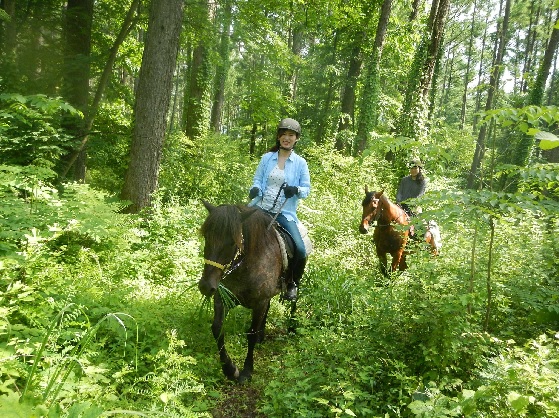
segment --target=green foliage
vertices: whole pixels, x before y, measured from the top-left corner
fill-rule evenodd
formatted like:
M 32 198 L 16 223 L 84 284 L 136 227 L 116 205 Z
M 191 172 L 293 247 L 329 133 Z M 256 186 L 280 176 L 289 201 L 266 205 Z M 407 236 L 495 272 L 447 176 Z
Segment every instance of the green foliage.
M 194 143 L 180 132 L 173 132 L 166 141 L 163 168 L 160 175 L 160 182 L 162 194 L 175 197 L 182 201 L 190 199 L 204 199 L 218 203 L 240 203 L 248 199 L 248 191 L 257 161 L 251 161 L 248 156 L 248 144 L 244 141 L 234 140 L 212 136 L 198 140 Z
M 558 416 L 555 326 L 559 317 L 557 203 L 554 196 L 557 177 L 555 166 L 543 165 L 520 171 L 522 192 L 460 191 L 438 166 L 425 196 L 417 202 L 425 209 L 416 222 L 435 218 L 443 233 L 443 251 L 436 257 L 410 243 L 409 270 L 386 279 L 380 275 L 371 236 L 358 233 L 364 187 L 383 189 L 391 198 L 399 175 L 393 163 L 378 157 L 389 149 L 408 150 L 409 140 L 394 138 L 379 142 L 360 158 L 346 157 L 327 146 L 304 145 L 298 150 L 309 162 L 313 188 L 310 196 L 300 204 L 300 218 L 308 225 L 315 248 L 304 276 L 298 304 L 296 334 L 286 334 L 287 307 L 273 299 L 269 312 L 266 343 L 256 346 L 254 380 L 246 387 L 230 386 L 220 371 L 217 349 L 210 330 L 211 319 L 195 286 L 203 266 L 198 229 L 207 213 L 198 199 L 202 197 L 221 203 L 244 201 L 256 161 L 243 156 L 246 142 L 222 137 L 202 138 L 194 144 L 180 135 L 171 136 L 161 177 L 162 188 L 149 211 L 133 216 L 118 214 L 119 203 L 85 185 L 69 184 L 59 191 L 48 184 L 53 172 L 2 166 L 5 228 L 10 232 L 0 265 L 0 411 L 26 416 L 106 416 L 129 413 L 138 416 L 210 417 L 229 411 L 269 417 L 302 416 L 306 417 L 389 416 L 447 417 L 456 416 Z M 237 363 L 244 357 L 250 316 L 246 308 L 232 308 L 226 322 L 226 345 Z M 489 326 L 485 329 L 488 271 L 492 279 L 492 299 Z M 445 158 L 446 149 L 432 148 L 433 164 Z M 493 250 L 490 254 L 491 224 L 495 225 Z M 246 411 L 249 399 L 256 410 Z
M 37 95 L 25 96 L 13 93 L 0 94 L 0 157 L 5 164 L 30 165 L 52 168 L 63 154 L 69 152 L 75 145 L 75 141 L 63 128 L 64 116 L 81 116 L 81 113 L 65 102 L 57 98 L 51 98 L 44 95 Z

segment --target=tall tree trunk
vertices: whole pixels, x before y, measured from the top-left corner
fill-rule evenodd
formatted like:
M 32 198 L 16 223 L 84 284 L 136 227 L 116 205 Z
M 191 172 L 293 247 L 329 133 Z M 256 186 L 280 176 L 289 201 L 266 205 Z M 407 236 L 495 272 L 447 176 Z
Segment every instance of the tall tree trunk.
M 462 100 L 460 120 L 460 131 L 464 128 L 466 113 L 468 86 L 470 80 L 470 76 L 472 57 L 474 40 L 475 36 L 475 26 L 477 10 L 477 0 L 474 0 L 470 32 L 467 55 L 467 59 L 466 70 L 464 76 L 464 87 L 462 96 Z
M 126 208 L 126 212 L 135 213 L 144 208 L 150 206 L 152 193 L 157 189 L 161 157 L 166 127 L 166 115 L 169 107 L 173 77 L 178 51 L 180 33 L 182 25 L 184 0 L 152 0 L 148 26 L 148 34 L 143 53 L 139 77 L 134 114 L 135 121 L 130 154 L 130 161 L 121 195 L 124 200 L 128 200 L 132 203 Z
M 532 71 L 532 58 L 534 54 L 534 48 L 535 46 L 537 33 L 536 28 L 538 26 L 539 18 L 541 11 L 541 5 L 538 4 L 536 12 L 536 0 L 532 0 L 530 6 L 529 21 L 529 25 L 526 38 L 526 47 L 524 53 L 524 60 L 522 72 L 522 83 L 520 91 L 523 93 L 527 92 L 528 88 L 528 77 L 525 76 Z
M 376 126 L 378 119 L 378 102 L 380 86 L 379 71 L 383 48 L 387 29 L 390 17 L 392 5 L 392 0 L 384 0 L 381 9 L 371 56 L 367 63 L 365 82 L 362 95 L 360 99 L 360 112 L 356 137 L 357 147 L 357 153 L 362 153 L 366 148 L 370 131 Z
M 553 63 L 553 58 L 559 45 L 559 10 L 556 21 L 552 31 L 541 63 L 538 70 L 537 76 L 529 96 L 529 104 L 532 105 L 541 106 L 543 102 L 545 87 L 550 70 Z M 514 164 L 521 166 L 525 166 L 530 155 L 533 145 L 533 137 L 524 134 L 517 148 L 515 155 Z
M 89 132 L 93 125 L 103 94 L 111 76 L 114 64 L 116 60 L 119 48 L 136 23 L 134 16 L 140 5 L 140 0 L 133 0 L 133 1 L 125 17 L 118 35 L 110 51 L 98 84 L 93 101 L 85 115 L 85 123 L 84 136 L 81 141 L 80 145 L 70 158 L 64 170 L 60 175 L 60 179 L 64 179 L 69 171 L 81 154 L 87 144 L 89 137 Z
M 304 33 L 305 25 L 297 17 L 303 13 L 295 8 L 300 7 L 301 6 L 294 1 L 290 1 L 290 13 L 292 17 L 290 20 L 290 26 L 288 36 L 288 45 L 294 57 L 300 57 L 304 46 Z M 295 101 L 297 94 L 297 89 L 299 70 L 300 65 L 297 62 L 297 60 L 293 60 L 287 70 L 288 84 L 289 90 L 287 94 L 291 101 Z
M 485 109 L 486 112 L 492 109 L 495 94 L 499 86 L 500 70 L 507 41 L 508 26 L 510 13 L 511 0 L 506 0 L 504 15 L 502 22 L 498 26 L 496 42 L 498 45 L 496 48 L 496 54 L 493 63 L 489 84 Z M 468 178 L 467 187 L 474 188 L 479 169 L 485 150 L 485 140 L 487 132 L 487 124 L 483 124 L 479 131 L 476 143 L 476 147 Z
M 427 119 L 429 108 L 430 90 L 432 86 L 436 67 L 439 60 L 442 42 L 444 34 L 444 28 L 450 4 L 450 0 L 433 0 L 427 30 L 420 45 L 417 49 L 409 76 L 402 114 L 398 124 L 400 133 L 404 136 L 421 139 L 428 133 Z
M 229 56 L 230 52 L 230 29 L 232 17 L 232 6 L 230 1 L 225 1 L 221 25 L 221 36 L 219 50 L 219 55 L 220 61 L 216 69 L 216 73 L 214 78 L 213 99 L 210 121 L 211 130 L 217 133 L 221 132 L 221 123 L 222 111 L 225 95 L 225 84 L 230 64 Z
M 477 86 L 481 86 L 483 77 L 484 69 L 483 65 L 484 63 L 483 56 L 484 58 L 487 43 L 488 21 L 489 23 L 490 12 L 488 11 L 486 15 L 483 35 L 481 44 L 479 70 L 478 68 L 477 81 Z M 476 134 L 477 130 L 477 124 L 479 116 L 478 115 L 481 108 L 482 98 L 482 92 L 480 88 L 476 89 L 474 114 L 472 124 L 472 133 Z
M 320 106 L 318 99 L 315 108 L 319 109 L 320 114 L 319 123 L 316 129 L 315 138 L 315 142 L 318 144 L 322 144 L 327 131 L 327 127 L 330 126 L 330 122 L 332 109 L 332 104 L 335 92 L 334 89 L 335 75 L 333 71 L 329 71 L 324 73 L 319 74 L 319 80 L 325 80 L 327 74 L 328 76 L 328 83 L 326 99 L 323 106 Z M 331 53 L 328 65 L 333 66 L 336 61 L 337 55 L 337 48 L 339 33 L 337 30 L 335 33 L 333 42 L 331 48 Z M 319 83 L 320 86 L 323 83 Z
M 341 98 L 341 114 L 338 126 L 338 133 L 342 132 L 345 130 L 350 129 L 354 122 L 355 98 L 355 91 L 357 84 L 357 80 L 360 74 L 362 65 L 361 49 L 360 45 L 362 44 L 364 34 L 362 34 L 356 42 L 352 50 L 348 71 L 346 76 Z M 336 137 L 335 148 L 340 151 L 344 150 L 346 144 L 343 140 L 344 135 L 337 135 Z
M 200 39 L 193 50 L 188 87 L 184 98 L 183 129 L 185 135 L 191 138 L 195 138 L 200 136 L 207 130 L 205 114 L 209 92 L 211 86 L 210 52 L 209 46 L 210 42 L 208 35 Z M 210 12 L 208 0 L 201 0 L 197 3 L 201 9 L 200 16 L 203 15 L 199 24 L 202 26 L 210 25 Z
M 14 49 L 17 43 L 17 39 L 16 12 L 16 0 L 2 0 L 2 7 L 8 16 L 9 20 L 1 22 L 0 31 L 0 52 L 1 52 L 9 56 L 14 52 Z
M 557 70 L 557 64 L 558 58 L 556 57 L 553 63 L 553 69 L 551 73 L 550 85 L 548 91 L 546 101 L 546 105 L 551 105 L 559 102 L 559 97 L 557 97 L 557 89 L 556 85 L 559 74 Z
M 64 98 L 77 109 L 86 115 L 88 111 L 90 67 L 91 37 L 91 32 L 93 16 L 93 0 L 70 0 L 67 3 L 65 29 L 64 67 L 62 93 Z M 80 118 L 73 118 L 66 123 L 66 128 L 80 141 L 86 134 L 85 120 Z M 74 166 L 73 180 L 84 181 L 86 168 L 85 164 L 86 156 L 86 149 L 82 148 Z

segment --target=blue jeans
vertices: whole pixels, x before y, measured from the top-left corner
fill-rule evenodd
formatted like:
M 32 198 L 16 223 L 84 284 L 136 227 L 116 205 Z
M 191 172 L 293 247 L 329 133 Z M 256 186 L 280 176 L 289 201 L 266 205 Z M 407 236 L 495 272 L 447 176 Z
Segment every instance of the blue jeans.
M 284 215 L 280 213 L 276 219 L 277 222 L 289 232 L 294 241 L 295 249 L 295 259 L 302 260 L 306 259 L 306 251 L 305 246 L 298 228 L 295 221 L 289 221 Z

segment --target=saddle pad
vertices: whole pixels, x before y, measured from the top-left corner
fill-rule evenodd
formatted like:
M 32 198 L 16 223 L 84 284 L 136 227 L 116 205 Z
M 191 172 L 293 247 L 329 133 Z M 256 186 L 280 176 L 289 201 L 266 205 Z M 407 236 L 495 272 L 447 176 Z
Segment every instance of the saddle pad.
M 286 271 L 288 267 L 289 261 L 288 253 L 286 247 L 284 237 L 279 231 L 277 227 L 273 229 L 276 233 L 276 234 L 280 248 L 282 257 L 283 271 Z

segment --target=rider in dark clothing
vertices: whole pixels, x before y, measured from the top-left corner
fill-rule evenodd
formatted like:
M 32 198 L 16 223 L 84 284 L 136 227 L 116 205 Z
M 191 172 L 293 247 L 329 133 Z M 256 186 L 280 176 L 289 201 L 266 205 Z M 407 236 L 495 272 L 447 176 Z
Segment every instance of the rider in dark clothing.
M 422 197 L 425 192 L 427 182 L 422 172 L 423 168 L 423 165 L 419 159 L 413 159 L 409 164 L 410 174 L 401 179 L 396 196 L 396 202 L 407 213 L 410 218 L 416 215 L 406 202 L 408 199 Z M 410 230 L 410 235 L 414 237 L 414 231 L 412 227 Z

